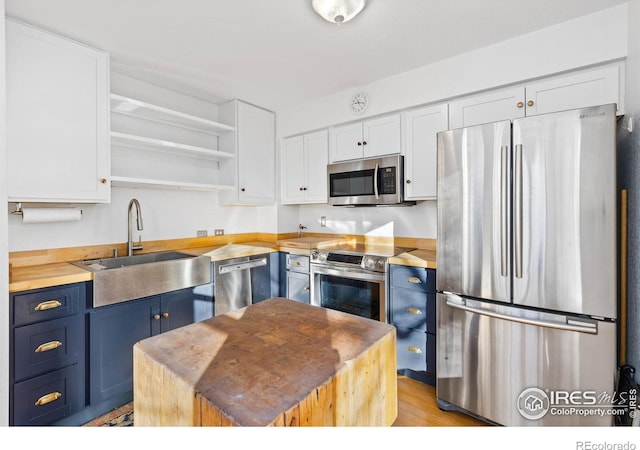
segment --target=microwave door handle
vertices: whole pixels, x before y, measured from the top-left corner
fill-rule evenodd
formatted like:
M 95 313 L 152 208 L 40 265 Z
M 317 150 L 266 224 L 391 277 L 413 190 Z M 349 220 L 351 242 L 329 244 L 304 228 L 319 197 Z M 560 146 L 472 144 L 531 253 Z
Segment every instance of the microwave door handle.
M 374 192 L 376 199 L 379 199 L 378 182 L 378 177 L 379 167 L 378 163 L 376 163 L 374 173 Z

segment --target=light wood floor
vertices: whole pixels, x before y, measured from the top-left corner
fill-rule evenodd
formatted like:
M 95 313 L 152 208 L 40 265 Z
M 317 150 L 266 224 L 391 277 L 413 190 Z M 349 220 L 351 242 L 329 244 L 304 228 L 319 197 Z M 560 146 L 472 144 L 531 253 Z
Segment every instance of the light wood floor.
M 487 426 L 487 424 L 463 413 L 441 411 L 437 405 L 435 387 L 411 379 L 400 375 L 398 377 L 398 416 L 393 425 L 395 427 L 403 427 L 414 426 L 418 427 L 435 426 L 439 427 L 450 426 Z

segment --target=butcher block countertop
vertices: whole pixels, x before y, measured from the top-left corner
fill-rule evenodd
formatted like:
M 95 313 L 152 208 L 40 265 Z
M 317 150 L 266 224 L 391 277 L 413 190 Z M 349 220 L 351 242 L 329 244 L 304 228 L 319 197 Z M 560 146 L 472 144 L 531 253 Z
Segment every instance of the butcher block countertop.
M 89 281 L 93 280 L 93 273 L 65 261 L 92 259 L 103 257 L 113 251 L 113 246 L 107 245 L 100 246 L 20 252 L 28 256 L 17 264 L 13 264 L 10 272 L 9 289 L 10 293 L 55 286 L 71 283 Z M 275 241 L 249 240 L 242 242 L 219 245 L 192 247 L 192 240 L 180 240 L 168 246 L 162 241 L 145 243 L 145 251 L 156 251 L 175 250 L 199 256 L 205 254 L 213 261 L 279 251 L 309 255 L 310 249 L 339 243 L 345 238 L 332 236 L 325 237 L 317 236 L 306 237 L 282 239 Z M 389 263 L 436 269 L 436 256 L 434 243 L 428 242 L 429 248 L 419 248 L 390 258 Z M 126 247 L 119 246 L 120 255 L 126 254 Z M 54 261 L 62 257 L 64 261 Z
M 139 341 L 134 347 L 134 398 L 135 426 L 390 426 L 397 417 L 396 332 L 394 327 L 388 324 L 283 298 L 272 298 L 259 303 Z
M 392 257 L 388 260 L 389 264 L 396 264 L 410 266 L 427 268 L 432 269 L 436 269 L 436 249 L 418 249 L 407 252 Z

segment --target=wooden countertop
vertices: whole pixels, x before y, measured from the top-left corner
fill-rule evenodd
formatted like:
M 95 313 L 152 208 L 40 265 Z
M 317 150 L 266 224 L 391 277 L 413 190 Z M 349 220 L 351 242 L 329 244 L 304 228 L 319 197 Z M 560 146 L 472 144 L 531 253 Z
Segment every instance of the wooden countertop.
M 214 425 L 257 426 L 294 426 L 305 425 L 328 426 L 390 426 L 397 416 L 396 331 L 392 325 L 283 298 L 272 298 L 262 302 L 140 341 L 134 345 L 134 406 L 136 426 L 210 426 Z
M 435 269 L 436 269 L 436 249 L 418 249 L 400 254 L 389 259 L 389 264 L 394 264 Z
M 12 268 L 9 286 L 10 293 L 79 282 L 90 281 L 94 278 L 91 272 L 66 262 L 49 264 L 20 267 L 16 267 Z
M 93 280 L 93 273 L 67 262 L 54 263 L 15 267 L 12 268 L 9 285 L 9 292 L 11 293 L 60 285 L 71 283 L 89 281 Z M 208 255 L 212 261 L 279 251 L 285 251 L 301 254 L 309 254 L 309 250 L 320 243 L 328 245 L 335 243 L 336 238 L 303 237 L 281 240 L 277 242 L 253 241 L 217 246 L 189 248 L 182 250 L 175 250 L 196 255 Z M 388 263 L 436 269 L 436 254 L 435 249 L 417 249 L 390 258 Z

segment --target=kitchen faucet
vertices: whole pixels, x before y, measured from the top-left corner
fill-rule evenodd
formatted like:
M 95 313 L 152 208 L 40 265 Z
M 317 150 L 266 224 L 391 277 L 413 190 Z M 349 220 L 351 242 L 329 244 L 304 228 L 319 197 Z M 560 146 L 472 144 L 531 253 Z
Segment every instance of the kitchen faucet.
M 303 229 L 307 229 L 307 227 L 302 225 L 303 224 L 299 224 L 298 227 L 298 233 L 297 235 L 299 238 L 302 237 Z
M 138 232 L 143 230 L 143 223 L 140 205 L 137 199 L 133 198 L 129 203 L 128 208 L 128 239 L 127 243 L 128 247 L 128 251 L 127 255 L 132 256 L 134 250 L 141 250 L 144 248 L 141 244 L 141 238 L 139 238 L 138 245 L 133 246 L 132 231 L 132 208 L 135 204 L 136 208 L 136 223 Z

